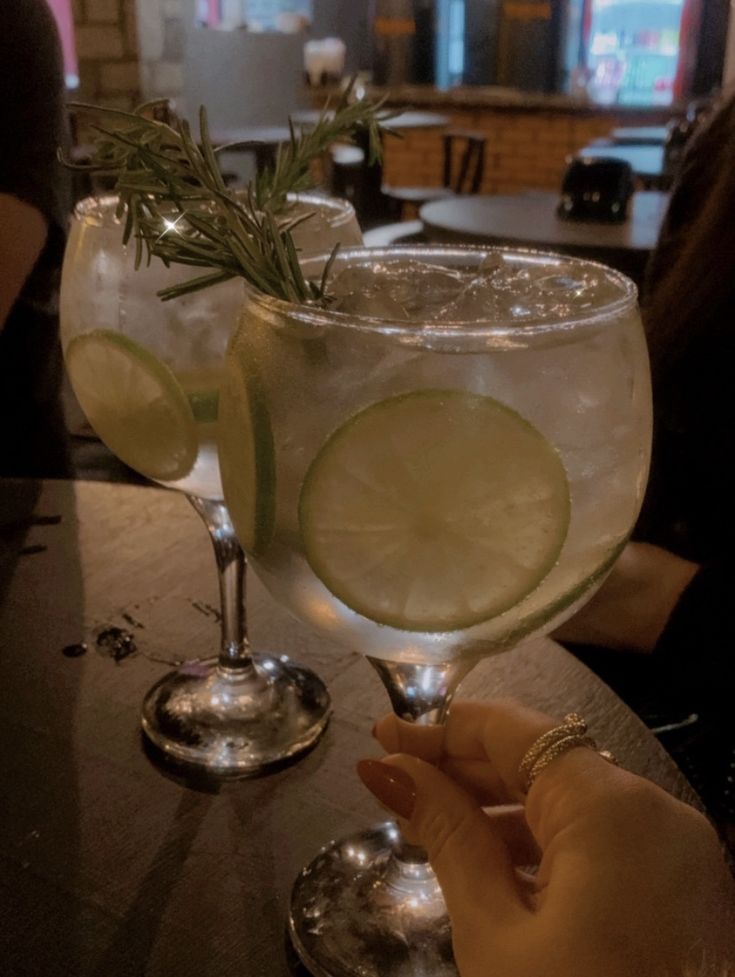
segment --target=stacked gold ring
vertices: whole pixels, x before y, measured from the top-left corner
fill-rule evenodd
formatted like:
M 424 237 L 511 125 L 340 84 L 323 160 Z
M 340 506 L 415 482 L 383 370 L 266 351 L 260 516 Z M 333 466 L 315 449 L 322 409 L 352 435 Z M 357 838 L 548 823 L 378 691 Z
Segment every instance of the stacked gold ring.
M 588 726 L 583 717 L 576 713 L 569 713 L 564 718 L 563 722 L 538 737 L 524 755 L 519 765 L 519 773 L 527 793 L 540 772 L 556 758 L 574 748 L 584 747 L 597 751 L 603 758 L 616 765 L 618 761 L 609 750 L 598 751 L 597 745 L 594 739 L 587 735 Z

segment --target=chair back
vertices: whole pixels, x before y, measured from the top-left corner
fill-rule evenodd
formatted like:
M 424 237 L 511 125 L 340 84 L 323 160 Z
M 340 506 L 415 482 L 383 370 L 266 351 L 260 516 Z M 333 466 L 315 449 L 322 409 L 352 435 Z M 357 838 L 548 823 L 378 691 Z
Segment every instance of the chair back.
M 443 135 L 444 153 L 443 186 L 458 194 L 477 194 L 481 186 L 484 172 L 486 137 L 484 133 L 465 130 L 451 130 Z M 460 146 L 459 155 L 455 151 L 455 146 Z M 458 164 L 455 173 L 455 162 Z

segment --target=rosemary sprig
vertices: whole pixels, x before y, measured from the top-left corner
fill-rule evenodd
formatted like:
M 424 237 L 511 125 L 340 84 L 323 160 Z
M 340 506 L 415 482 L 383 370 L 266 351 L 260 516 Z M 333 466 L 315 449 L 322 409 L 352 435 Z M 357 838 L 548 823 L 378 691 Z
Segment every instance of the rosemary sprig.
M 341 96 L 333 112 L 327 104 L 313 128 L 297 136 L 293 123 L 289 120 L 291 139 L 285 147 L 279 147 L 274 168 L 266 170 L 254 180 L 254 196 L 259 207 L 269 203 L 277 210 L 285 206 L 287 193 L 301 191 L 310 186 L 310 162 L 322 155 L 335 141 L 352 137 L 357 129 L 364 128 L 368 132 L 369 164 L 380 158 L 381 150 L 379 122 L 390 118 L 393 113 L 379 113 L 383 101 L 374 104 L 351 100 L 354 83 L 354 78 Z
M 167 265 L 180 264 L 207 269 L 206 273 L 158 292 L 164 301 L 239 276 L 264 293 L 295 302 L 326 302 L 324 275 L 319 284 L 305 280 L 290 231 L 305 217 L 289 216 L 286 194 L 302 191 L 310 185 L 311 161 L 323 154 L 334 141 L 351 137 L 359 127 L 368 129 L 371 162 L 380 156 L 379 103 L 351 102 L 351 86 L 345 92 L 332 113 L 327 106 L 314 127 L 298 136 L 292 123 L 290 143 L 278 150 L 274 167 L 257 176 L 245 192 L 235 193 L 226 187 L 218 165 L 218 153 L 228 147 L 214 147 L 210 138 L 205 108 L 200 109 L 198 141 L 185 120 L 170 124 L 147 117 L 150 103 L 132 112 L 73 103 L 74 108 L 90 111 L 104 120 L 91 125 L 97 135 L 91 162 L 74 167 L 114 178 L 119 201 L 118 216 L 125 219 L 123 243 L 136 239 L 136 268 L 146 258 L 158 257 Z

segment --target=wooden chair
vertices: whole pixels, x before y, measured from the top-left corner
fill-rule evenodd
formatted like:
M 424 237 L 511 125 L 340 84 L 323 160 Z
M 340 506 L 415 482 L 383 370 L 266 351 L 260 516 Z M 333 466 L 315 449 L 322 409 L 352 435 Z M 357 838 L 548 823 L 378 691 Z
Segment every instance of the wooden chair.
M 365 152 L 359 147 L 352 144 L 337 143 L 330 147 L 326 158 L 327 182 L 330 193 L 334 196 L 348 200 L 355 205 L 365 163 Z
M 412 205 L 415 209 L 427 202 L 459 194 L 477 194 L 481 186 L 484 172 L 486 137 L 484 133 L 474 131 L 454 129 L 443 134 L 443 169 L 441 186 L 383 186 L 382 191 L 397 207 L 397 215 L 401 220 L 408 205 Z

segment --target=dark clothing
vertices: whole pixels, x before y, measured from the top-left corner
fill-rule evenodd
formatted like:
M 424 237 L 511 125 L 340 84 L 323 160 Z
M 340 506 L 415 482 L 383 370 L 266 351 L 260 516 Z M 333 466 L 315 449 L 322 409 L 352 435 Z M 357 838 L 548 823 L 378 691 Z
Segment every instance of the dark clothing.
M 735 589 L 732 561 L 735 556 L 735 467 L 731 459 L 735 421 L 735 328 L 735 99 L 724 105 L 688 146 L 655 253 L 649 266 L 642 306 L 651 355 L 654 415 L 654 433 L 651 477 L 634 538 L 658 545 L 703 566 L 678 604 L 652 656 L 626 656 L 597 649 L 575 649 L 652 727 L 662 729 L 659 735 L 717 819 L 735 822 L 735 663 L 729 602 Z
M 654 665 L 667 680 L 663 687 L 667 702 L 672 704 L 674 718 L 685 721 L 683 726 L 663 733 L 661 738 L 697 790 L 714 817 L 735 824 L 735 724 L 733 699 L 735 680 L 730 602 L 732 598 L 733 572 L 729 560 L 704 564 L 678 602 L 652 657 Z
M 735 583 L 732 562 L 735 551 L 735 467 L 731 458 L 735 425 L 735 329 L 735 100 L 730 100 L 702 128 L 686 151 L 657 248 L 649 268 L 643 308 L 651 350 L 654 397 L 654 446 L 651 477 L 636 537 L 671 550 L 704 566 L 680 600 L 654 653 L 652 664 L 660 714 L 667 705 L 669 719 L 697 718 L 661 736 L 715 816 L 735 823 L 735 660 L 729 604 Z
M 635 537 L 655 543 L 697 563 L 723 560 L 735 554 L 735 522 L 732 517 L 735 494 L 735 467 L 730 461 L 735 415 L 735 388 L 733 384 L 735 291 L 735 100 L 731 100 L 701 130 L 686 151 L 655 252 L 649 265 L 642 302 L 651 355 L 654 402 L 654 438 L 651 477 Z
M 0 159 L 0 192 L 15 196 L 38 210 L 48 222 L 46 245 L 0 332 L 0 475 L 63 477 L 70 473 L 66 444 L 66 433 L 60 399 L 62 364 L 58 333 L 58 286 L 69 212 L 68 176 L 57 159 L 57 148 L 66 143 L 65 87 L 61 51 L 55 22 L 45 0 L 2 0 L 0 7 L 0 131 L 4 135 Z

